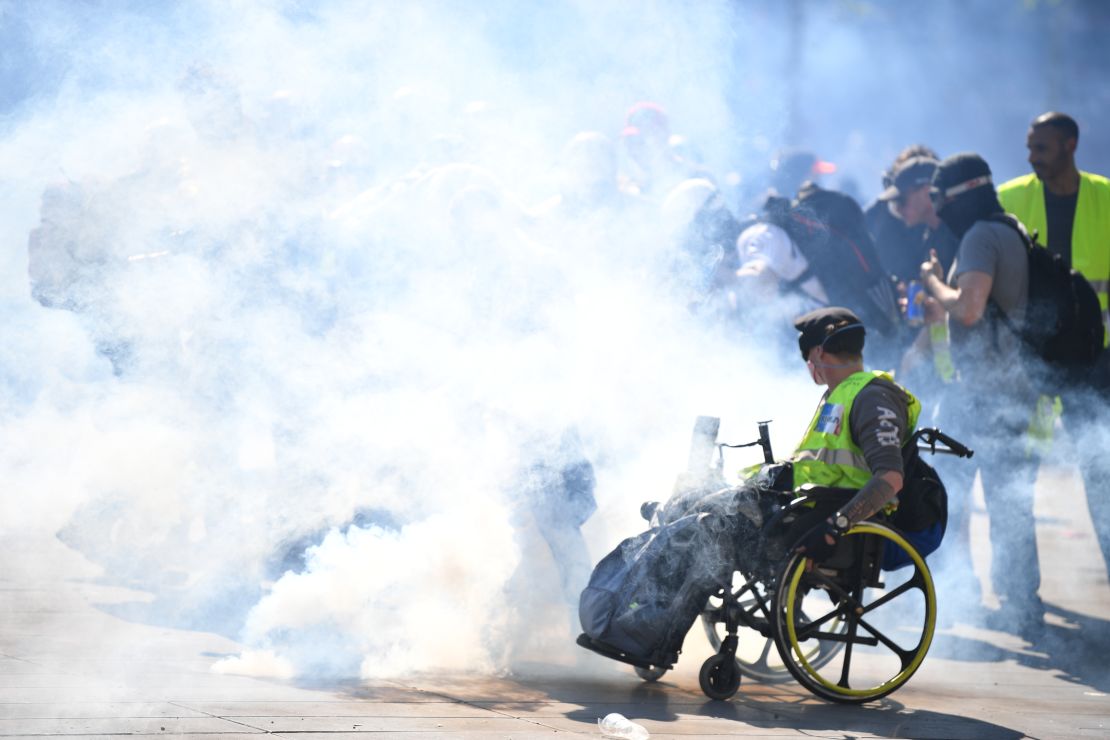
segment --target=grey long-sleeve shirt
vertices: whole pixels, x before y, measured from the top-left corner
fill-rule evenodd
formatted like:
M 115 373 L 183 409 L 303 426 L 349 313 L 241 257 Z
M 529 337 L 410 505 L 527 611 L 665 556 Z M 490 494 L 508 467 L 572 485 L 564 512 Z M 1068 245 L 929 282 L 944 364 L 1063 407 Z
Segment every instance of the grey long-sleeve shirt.
M 888 471 L 903 473 L 901 449 L 908 432 L 908 399 L 904 391 L 894 383 L 883 378 L 876 378 L 866 385 L 854 399 L 849 417 L 849 427 L 852 438 L 860 448 L 872 474 Z

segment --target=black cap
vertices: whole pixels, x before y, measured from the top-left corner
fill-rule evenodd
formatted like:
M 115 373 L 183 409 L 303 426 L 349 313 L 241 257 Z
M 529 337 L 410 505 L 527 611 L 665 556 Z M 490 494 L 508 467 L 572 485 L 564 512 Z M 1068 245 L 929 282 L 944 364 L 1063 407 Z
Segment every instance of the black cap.
M 940 162 L 933 177 L 932 188 L 934 195 L 941 203 L 945 203 L 975 188 L 991 184 L 991 171 L 985 160 L 976 153 L 961 153 L 946 158 Z
M 883 201 L 890 201 L 919 187 L 930 184 L 939 163 L 936 159 L 926 156 L 914 156 L 898 164 L 891 173 L 888 187 L 879 195 L 878 200 Z
M 808 359 L 809 352 L 815 347 L 820 346 L 830 353 L 860 354 L 864 346 L 865 327 L 857 315 L 845 307 L 828 307 L 814 310 L 795 319 L 794 328 L 801 332 L 798 341 L 803 359 Z

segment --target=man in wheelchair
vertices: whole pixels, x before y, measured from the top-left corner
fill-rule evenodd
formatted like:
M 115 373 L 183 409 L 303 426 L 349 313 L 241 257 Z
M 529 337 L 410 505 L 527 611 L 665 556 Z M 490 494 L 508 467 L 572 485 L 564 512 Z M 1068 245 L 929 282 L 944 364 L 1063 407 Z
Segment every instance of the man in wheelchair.
M 776 551 L 784 542 L 816 562 L 832 554 L 840 537 L 855 525 L 878 514 L 891 515 L 898 509 L 898 495 L 906 481 L 907 463 L 917 469 L 918 460 L 907 447 L 921 408 L 917 399 L 885 373 L 864 371 L 863 352 L 866 331 L 860 319 L 848 308 L 832 307 L 818 309 L 795 319 L 800 351 L 814 382 L 827 388 L 797 449 L 788 462 L 756 466 L 748 471 L 753 475 L 738 487 L 726 488 L 724 479 L 706 469 L 681 476 L 674 496 L 657 512 L 658 521 L 669 522 L 696 511 L 737 518 L 738 537 L 748 545 L 741 554 L 741 560 L 760 559 L 766 546 Z M 807 496 L 806 505 L 787 519 L 785 528 L 773 533 L 763 522 L 794 496 Z M 935 542 L 916 543 L 928 554 L 939 542 L 942 527 L 934 532 Z M 943 519 L 943 513 L 915 511 L 912 518 Z M 775 542 L 765 540 L 767 534 L 775 534 Z M 772 560 L 782 556 L 782 552 L 771 552 Z
M 739 486 L 727 487 L 720 473 L 691 459 L 692 474 L 683 478 L 665 506 L 645 505 L 643 512 L 653 528 L 624 542 L 598 564 L 580 600 L 581 646 L 637 667 L 638 674 L 649 681 L 661 675 L 676 661 L 687 631 L 700 614 L 718 654 L 706 661 L 701 674 L 702 689 L 712 698 L 726 698 L 738 689 L 741 674 L 759 677 L 789 673 L 816 694 L 835 701 L 867 701 L 895 690 L 914 672 L 930 643 L 935 617 L 934 589 L 923 558 L 939 544 L 944 528 L 944 488 L 917 455 L 919 401 L 884 373 L 863 370 L 864 325 L 851 310 L 836 307 L 816 310 L 796 319 L 799 347 L 814 382 L 827 388 L 797 450 L 787 464 L 774 464 L 765 425 L 760 429 L 766 462 Z M 899 647 L 871 611 L 909 592 L 916 592 L 924 606 L 923 629 L 915 646 Z M 786 666 L 780 671 L 746 670 L 736 651 L 740 627 L 756 631 L 767 646 L 773 642 Z M 893 662 L 889 675 L 857 690 L 852 654 L 876 646 L 889 649 Z M 881 573 L 912 564 L 909 580 L 870 606 L 865 591 L 883 587 Z M 822 676 L 818 670 L 843 649 L 837 682 Z M 971 453 L 936 430 L 923 430 L 934 447 L 938 439 L 965 456 Z M 926 536 L 916 542 L 881 523 L 887 521 Z M 826 606 L 820 618 L 807 614 L 817 594 Z M 905 510 L 895 515 L 903 488 L 909 488 Z M 715 424 L 705 435 L 717 448 Z M 716 623 L 725 625 L 726 637 L 714 631 Z
M 884 510 L 891 512 L 905 480 L 902 450 L 916 425 L 921 406 L 918 400 L 885 373 L 863 370 L 864 325 L 848 308 L 822 308 L 799 317 L 794 324 L 799 333 L 799 348 L 815 383 L 828 388 L 792 460 L 794 491 L 803 493 L 807 489 L 845 489 L 857 492 L 804 534 L 797 549 L 818 562 L 832 553 L 838 539 L 853 526 Z M 822 511 L 820 492 L 813 491 Z

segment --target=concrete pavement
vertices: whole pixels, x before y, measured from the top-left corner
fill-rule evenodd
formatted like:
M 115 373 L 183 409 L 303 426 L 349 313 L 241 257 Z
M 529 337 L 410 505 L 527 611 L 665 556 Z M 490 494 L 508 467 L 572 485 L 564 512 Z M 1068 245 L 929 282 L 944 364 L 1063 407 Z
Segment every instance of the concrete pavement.
M 697 671 L 709 648 L 699 634 L 691 635 L 680 665 L 656 684 L 642 683 L 629 669 L 583 651 L 576 666 L 522 665 L 509 676 L 414 675 L 387 681 L 357 681 L 312 685 L 214 673 L 211 665 L 243 647 L 217 635 L 128 622 L 111 615 L 105 606 L 144 598 L 142 593 L 96 583 L 82 557 L 49 537 L 9 543 L 8 552 L 30 553 L 9 562 L 0 576 L 0 737 L 67 737 L 170 736 L 236 738 L 266 734 L 302 738 L 364 734 L 394 737 L 532 738 L 563 734 L 598 737 L 597 719 L 618 711 L 645 726 L 655 738 L 726 736 L 758 737 L 1057 738 L 1110 738 L 1110 590 L 1095 545 L 1078 481 L 1068 469 L 1045 469 L 1038 485 L 1038 531 L 1045 574 L 1042 592 L 1051 609 L 1046 637 L 1033 646 L 1013 635 L 959 623 L 940 632 L 924 665 L 906 686 L 884 700 L 862 707 L 833 706 L 815 699 L 795 684 L 765 685 L 747 682 L 730 702 L 709 702 L 698 689 Z M 981 512 L 972 522 L 976 544 L 975 571 L 984 575 L 986 539 Z

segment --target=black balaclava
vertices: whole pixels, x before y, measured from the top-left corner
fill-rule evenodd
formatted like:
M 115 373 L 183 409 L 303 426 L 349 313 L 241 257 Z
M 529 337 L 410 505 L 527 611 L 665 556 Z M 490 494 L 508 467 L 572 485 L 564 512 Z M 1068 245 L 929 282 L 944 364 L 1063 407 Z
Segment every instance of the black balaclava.
M 991 174 L 989 166 L 979 155 L 972 153 L 962 153 L 948 157 L 941 162 L 934 175 L 932 185 L 934 193 L 942 196 L 952 189 L 985 177 L 985 182 L 960 193 L 938 205 L 937 214 L 960 240 L 977 221 L 1005 212 L 1000 203 L 990 178 Z

